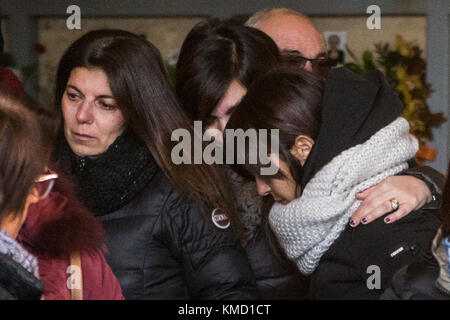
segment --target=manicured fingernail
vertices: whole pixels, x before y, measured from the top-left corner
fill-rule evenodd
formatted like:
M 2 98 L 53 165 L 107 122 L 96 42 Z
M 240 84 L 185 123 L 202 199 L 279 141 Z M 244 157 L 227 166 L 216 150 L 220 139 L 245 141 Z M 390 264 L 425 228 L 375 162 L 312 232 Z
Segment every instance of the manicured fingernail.
M 390 219 L 389 218 L 385 218 L 384 222 L 385 220 L 385 223 L 389 223 L 390 221 Z
M 353 219 L 350 220 L 350 225 L 353 225 L 351 226 L 355 225 L 355 223 Z
M 366 223 L 367 221 L 366 217 L 365 219 L 364 217 L 362 220 L 362 223 Z

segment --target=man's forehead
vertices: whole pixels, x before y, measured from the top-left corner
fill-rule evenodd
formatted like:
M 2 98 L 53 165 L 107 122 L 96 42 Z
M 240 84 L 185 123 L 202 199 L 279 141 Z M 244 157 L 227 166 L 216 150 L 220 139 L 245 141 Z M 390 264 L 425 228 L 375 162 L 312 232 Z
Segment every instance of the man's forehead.
M 257 28 L 269 35 L 276 43 L 281 50 L 296 50 L 300 52 L 304 55 L 310 58 L 316 58 L 317 56 L 325 51 L 325 47 L 322 35 L 319 32 L 308 18 L 292 15 L 281 14 L 272 16 L 258 24 Z

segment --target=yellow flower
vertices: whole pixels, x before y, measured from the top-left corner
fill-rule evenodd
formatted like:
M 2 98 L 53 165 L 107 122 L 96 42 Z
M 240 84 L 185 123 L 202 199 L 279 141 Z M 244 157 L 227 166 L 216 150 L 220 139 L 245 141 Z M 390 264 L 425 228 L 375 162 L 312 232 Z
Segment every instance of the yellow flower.
M 414 56 L 414 52 L 412 49 L 412 43 L 410 42 L 405 42 L 401 36 L 397 34 L 396 39 L 396 49 L 400 54 L 401 55 L 405 57 L 412 57 Z
M 422 89 L 422 84 L 420 80 L 420 75 L 411 75 L 407 74 L 405 67 L 398 67 L 396 70 L 396 77 L 398 81 L 398 85 L 395 89 L 399 92 L 402 93 L 405 104 L 407 104 L 411 101 L 412 97 L 411 98 L 411 93 L 415 88 Z
M 395 89 L 402 94 L 405 105 L 406 104 L 410 103 L 412 98 L 410 93 L 405 83 L 403 82 L 404 83 L 399 83 Z
M 406 74 L 406 69 L 402 67 L 398 67 L 396 70 L 396 76 L 399 81 L 404 81 L 407 75 Z

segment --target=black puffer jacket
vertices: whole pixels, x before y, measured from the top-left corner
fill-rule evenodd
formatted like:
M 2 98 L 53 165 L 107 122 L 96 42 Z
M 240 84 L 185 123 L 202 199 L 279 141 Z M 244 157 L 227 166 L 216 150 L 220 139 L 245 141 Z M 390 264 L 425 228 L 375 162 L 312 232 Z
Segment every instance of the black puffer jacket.
M 210 217 L 206 218 L 199 211 L 196 206 L 180 196 L 157 165 L 145 146 L 132 131 L 128 130 L 116 140 L 106 152 L 94 158 L 75 156 L 63 138 L 58 144 L 54 155 L 63 171 L 69 174 L 74 179 L 81 200 L 101 221 L 105 231 L 108 252 L 105 256 L 110 266 L 120 283 L 124 297 L 128 299 L 252 299 L 259 298 L 254 278 L 245 251 L 232 227 L 222 229 L 215 226 Z M 208 208 L 209 216 L 214 208 Z
M 144 190 L 130 203 L 117 211 L 100 217 L 106 232 L 106 240 L 110 254 L 106 256 L 107 260 L 119 281 L 126 299 L 154 298 L 159 299 L 251 299 L 257 297 L 255 283 L 248 261 L 236 235 L 231 228 L 223 230 L 213 226 L 205 221 L 196 208 L 181 199 L 160 170 L 156 168 L 154 176 Z
M 257 286 L 262 299 L 267 300 L 303 300 L 308 298 L 308 285 L 309 279 L 292 267 L 287 266 L 287 262 L 281 263 L 278 258 L 274 256 L 266 240 L 261 227 L 257 233 L 246 246 L 247 255 L 256 279 Z

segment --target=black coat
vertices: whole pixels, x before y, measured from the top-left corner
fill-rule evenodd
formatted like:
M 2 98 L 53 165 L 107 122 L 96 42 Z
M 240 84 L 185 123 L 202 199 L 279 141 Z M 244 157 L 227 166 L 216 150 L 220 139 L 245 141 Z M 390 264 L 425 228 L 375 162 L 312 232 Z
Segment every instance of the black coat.
M 231 227 L 227 229 L 219 229 L 205 219 L 194 206 L 182 199 L 165 177 L 161 170 L 155 166 L 153 177 L 141 193 L 128 204 L 116 211 L 99 217 L 106 231 L 106 242 L 109 252 L 105 257 L 119 281 L 126 299 L 253 299 L 258 298 L 254 277 L 245 253 L 236 234 Z
M 265 238 L 265 235 L 260 228 L 257 233 L 246 247 L 248 258 L 255 276 L 258 290 L 262 299 L 269 300 L 290 300 L 307 299 L 308 295 L 308 278 L 304 276 L 296 269 L 294 265 L 290 266 L 285 262 L 280 261 L 280 258 L 274 256 Z
M 391 279 L 395 272 L 403 266 L 418 260 L 427 254 L 440 223 L 436 210 L 420 209 L 393 223 L 387 224 L 380 218 L 366 225 L 360 225 L 355 228 L 347 226 L 339 237 L 322 257 L 317 268 L 311 276 L 310 289 L 310 299 L 378 299 L 381 295 L 390 285 Z M 380 275 L 380 287 L 376 286 L 376 274 Z M 375 266 L 379 268 L 379 273 L 374 269 L 370 266 Z
M 230 182 L 235 200 L 237 212 L 242 223 L 242 237 L 245 250 L 256 280 L 257 288 L 262 299 L 267 300 L 290 300 L 305 299 L 307 296 L 307 284 L 304 277 L 297 269 L 295 264 L 275 253 L 277 249 L 271 249 L 270 242 L 272 234 L 268 228 L 262 224 L 262 207 L 266 208 L 269 204 L 263 204 L 263 198 L 257 194 L 255 182 L 250 181 L 234 172 L 228 167 L 224 167 L 225 171 Z
M 18 263 L 13 260 L 9 257 L 3 254 L 0 254 L 0 300 L 35 300 L 40 299 L 43 291 L 42 283 L 32 274 L 29 272 Z
M 125 299 L 252 299 L 259 298 L 254 277 L 245 252 L 233 227 L 221 229 L 214 225 L 211 218 L 212 208 L 206 208 L 203 215 L 196 205 L 180 195 L 157 165 L 145 144 L 130 130 L 126 130 L 103 154 L 93 157 L 82 157 L 75 155 L 61 135 L 54 151 L 54 157 L 62 171 L 74 180 L 79 198 L 97 217 L 104 227 L 107 250 L 105 257 L 121 286 Z
M 448 294 L 441 289 L 437 287 L 436 283 L 440 270 L 438 263 L 430 254 L 421 261 L 403 267 L 393 276 L 391 286 L 383 294 L 380 299 L 385 300 L 450 300 L 450 293 Z
M 367 225 L 360 225 L 354 229 L 348 226 L 325 255 L 321 259 L 319 267 L 310 278 L 312 279 L 310 298 L 315 299 L 353 299 L 357 298 L 364 299 L 376 299 L 390 284 L 390 279 L 393 273 L 404 264 L 413 261 L 425 260 L 433 262 L 423 265 L 418 262 L 413 264 L 413 270 L 422 269 L 425 277 L 433 276 L 437 265 L 434 259 L 428 258 L 431 254 L 429 248 L 435 231 L 439 226 L 440 221 L 437 216 L 442 203 L 442 189 L 445 183 L 445 179 L 440 173 L 429 167 L 415 167 L 403 171 L 398 175 L 409 175 L 421 179 L 426 182 L 432 192 L 434 199 L 417 211 L 412 213 L 391 225 L 384 224 L 382 217 Z M 374 261 L 381 261 L 380 270 L 385 270 L 381 276 L 382 287 L 377 290 L 368 290 L 364 284 L 373 272 L 367 274 L 367 266 L 378 263 Z M 405 268 L 400 269 L 393 286 L 401 283 Z M 401 247 L 408 249 L 391 258 L 390 253 Z M 368 260 L 355 259 L 354 257 L 363 257 L 367 255 Z M 366 252 L 373 252 L 369 256 Z M 409 294 L 407 290 L 405 297 Z

